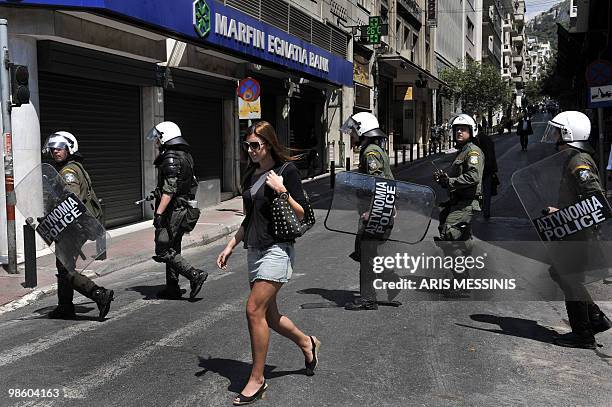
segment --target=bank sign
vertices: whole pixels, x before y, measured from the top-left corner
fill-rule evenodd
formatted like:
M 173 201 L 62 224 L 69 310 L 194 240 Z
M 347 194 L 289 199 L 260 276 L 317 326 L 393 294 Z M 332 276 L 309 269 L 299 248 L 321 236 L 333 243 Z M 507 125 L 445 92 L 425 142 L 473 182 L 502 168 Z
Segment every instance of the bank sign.
M 24 0 L 17 2 L 9 0 L 0 0 L 0 4 L 39 6 L 48 8 L 90 10 L 116 18 L 126 18 L 162 28 L 171 36 L 175 33 L 194 41 L 233 51 L 237 53 L 255 58 L 260 62 L 270 62 L 296 71 L 304 72 L 339 85 L 353 86 L 353 67 L 351 62 L 326 50 L 312 44 L 214 0 L 159 0 L 137 1 L 115 0 Z

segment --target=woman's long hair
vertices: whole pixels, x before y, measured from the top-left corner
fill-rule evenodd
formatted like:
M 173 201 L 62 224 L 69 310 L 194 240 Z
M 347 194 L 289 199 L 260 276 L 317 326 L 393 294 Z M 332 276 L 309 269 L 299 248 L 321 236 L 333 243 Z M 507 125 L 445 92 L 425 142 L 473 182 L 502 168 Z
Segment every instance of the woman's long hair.
M 254 135 L 262 139 L 270 148 L 270 152 L 275 162 L 279 163 L 296 160 L 296 158 L 289 156 L 288 149 L 280 144 L 274 128 L 268 121 L 258 121 L 247 129 L 246 136 Z M 248 160 L 248 165 L 245 174 L 241 183 L 243 191 L 244 190 L 252 174 L 259 166 L 259 164 L 253 162 L 247 152 Z

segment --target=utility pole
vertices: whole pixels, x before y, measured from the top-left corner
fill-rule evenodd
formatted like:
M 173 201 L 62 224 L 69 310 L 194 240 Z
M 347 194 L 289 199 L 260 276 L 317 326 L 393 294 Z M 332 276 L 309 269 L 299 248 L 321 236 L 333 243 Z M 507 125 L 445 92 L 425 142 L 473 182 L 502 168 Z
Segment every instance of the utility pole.
M 0 79 L 2 114 L 2 131 L 4 139 L 4 152 L 3 150 L 6 199 L 7 240 L 8 256 L 8 265 L 7 272 L 11 274 L 17 274 L 16 226 L 15 219 L 15 214 L 16 196 L 14 190 L 13 161 L 11 114 L 9 58 L 8 49 L 8 23 L 6 19 L 0 19 Z

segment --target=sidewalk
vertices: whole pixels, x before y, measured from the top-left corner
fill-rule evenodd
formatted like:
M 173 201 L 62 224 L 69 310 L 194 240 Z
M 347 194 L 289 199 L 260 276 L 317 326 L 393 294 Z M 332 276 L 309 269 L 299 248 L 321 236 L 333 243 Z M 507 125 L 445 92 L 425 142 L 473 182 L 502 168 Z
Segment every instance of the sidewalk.
M 93 262 L 83 274 L 93 278 L 111 273 L 149 260 L 154 253 L 154 230 L 151 219 L 143 222 L 108 231 L 112 237 L 106 260 Z M 37 257 L 37 288 L 24 288 L 24 264 L 18 264 L 19 274 L 9 274 L 0 267 L 0 314 L 22 307 L 35 301 L 42 296 L 55 293 L 57 289 L 56 278 L 55 257 L 48 249 Z M 212 207 L 203 209 L 198 223 L 194 230 L 183 238 L 183 249 L 210 243 L 230 235 L 238 229 L 244 217 L 241 197 L 238 196 Z M 303 185 L 313 203 L 328 196 L 331 192 L 329 184 L 329 173 L 324 173 L 311 180 L 303 179 Z M 413 160 L 402 163 L 400 158 L 398 165 L 391 163 L 393 172 L 398 172 L 430 156 Z M 344 171 L 344 168 L 336 167 L 336 173 Z M 354 163 L 351 170 L 356 170 Z

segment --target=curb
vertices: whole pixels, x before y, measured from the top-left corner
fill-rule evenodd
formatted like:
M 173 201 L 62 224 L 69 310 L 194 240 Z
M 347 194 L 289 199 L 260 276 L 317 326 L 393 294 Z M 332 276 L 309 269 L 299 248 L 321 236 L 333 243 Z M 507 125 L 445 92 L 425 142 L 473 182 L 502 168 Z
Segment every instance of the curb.
M 57 282 L 46 286 L 38 288 L 18 299 L 12 301 L 0 306 L 0 315 L 24 307 L 33 303 L 45 296 L 53 294 L 57 292 Z M 132 267 L 145 262 L 151 258 L 150 254 L 149 254 L 113 260 L 96 272 L 91 271 L 83 273 L 86 276 L 93 279 L 127 268 Z M 182 247 L 183 250 L 199 246 L 204 246 L 219 240 L 229 235 L 238 230 L 240 224 L 226 226 L 222 228 L 220 232 L 213 235 L 202 235 L 200 239 L 195 239 Z

